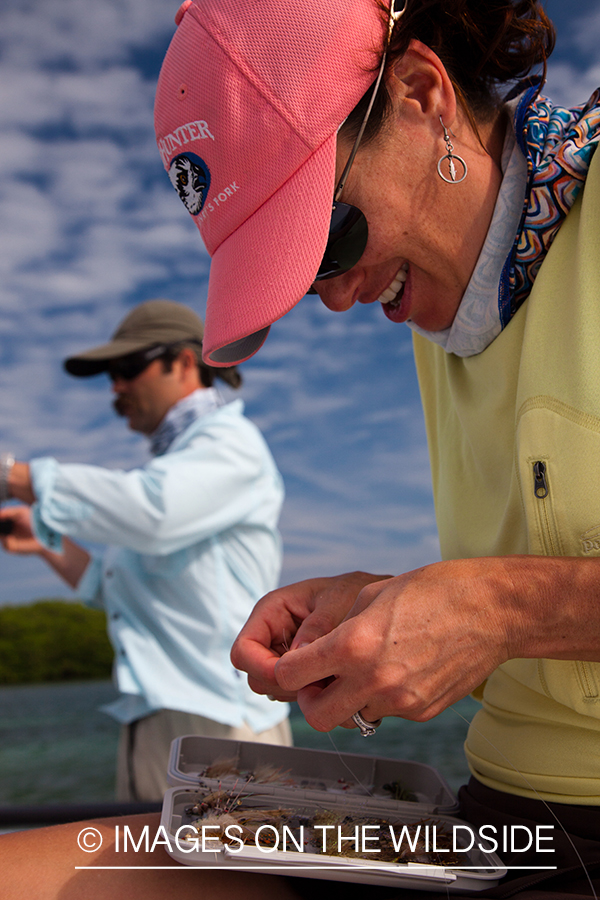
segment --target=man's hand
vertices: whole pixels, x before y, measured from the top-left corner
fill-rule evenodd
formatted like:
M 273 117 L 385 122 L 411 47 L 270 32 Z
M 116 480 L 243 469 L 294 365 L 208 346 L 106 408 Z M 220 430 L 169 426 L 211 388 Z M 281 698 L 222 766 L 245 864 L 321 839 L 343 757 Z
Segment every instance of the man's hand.
M 62 552 L 52 552 L 42 545 L 34 535 L 31 526 L 31 515 L 29 506 L 10 506 L 0 509 L 0 521 L 10 521 L 14 524 L 10 534 L 0 535 L 0 541 L 5 550 L 11 553 L 24 555 L 35 554 L 46 561 L 57 574 L 62 578 L 73 588 L 77 586 L 90 561 L 90 556 L 87 551 L 66 537 L 62 538 Z
M 275 675 L 275 666 L 283 655 L 312 642 L 335 629 L 353 606 L 364 586 L 388 577 L 356 572 L 334 577 L 311 579 L 273 591 L 259 601 L 232 647 L 231 658 L 234 666 L 248 673 L 250 686 L 257 693 L 268 694 L 279 700 L 295 700 L 296 690 L 283 690 Z
M 28 506 L 8 506 L 0 510 L 0 521 L 13 523 L 11 533 L 0 536 L 0 540 L 5 550 L 11 553 L 24 555 L 33 554 L 38 554 L 44 549 L 32 533 L 30 511 Z

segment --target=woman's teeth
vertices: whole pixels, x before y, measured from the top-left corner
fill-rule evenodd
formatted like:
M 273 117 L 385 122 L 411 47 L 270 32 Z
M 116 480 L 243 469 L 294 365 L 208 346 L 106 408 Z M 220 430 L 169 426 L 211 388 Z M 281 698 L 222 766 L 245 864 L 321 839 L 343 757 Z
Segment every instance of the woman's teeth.
M 383 304 L 387 304 L 392 303 L 397 300 L 397 296 L 403 287 L 407 277 L 408 265 L 406 262 L 398 272 L 389 287 L 384 290 L 377 300 Z

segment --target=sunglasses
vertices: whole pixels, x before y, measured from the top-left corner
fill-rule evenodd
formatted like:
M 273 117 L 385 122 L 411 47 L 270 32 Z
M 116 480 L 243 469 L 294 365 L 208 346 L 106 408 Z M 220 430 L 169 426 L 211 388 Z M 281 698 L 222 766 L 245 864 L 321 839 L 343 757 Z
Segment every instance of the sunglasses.
M 152 347 L 123 356 L 110 361 L 107 367 L 107 372 L 109 377 L 113 382 L 119 379 L 127 381 L 131 381 L 138 377 L 141 373 L 147 369 L 154 360 L 163 357 L 171 346 L 163 343 Z
M 340 198 L 363 136 L 382 80 L 387 56 L 387 50 L 394 26 L 407 9 L 407 0 L 400 11 L 394 12 L 394 0 L 391 1 L 386 48 L 383 54 L 377 77 L 372 91 L 371 98 L 349 157 L 336 188 L 334 195 L 327 245 L 318 271 L 314 279 L 315 282 L 336 277 L 351 269 L 358 263 L 364 252 L 368 238 L 368 225 L 365 215 L 355 206 L 341 202 Z M 318 293 L 312 286 L 308 294 Z

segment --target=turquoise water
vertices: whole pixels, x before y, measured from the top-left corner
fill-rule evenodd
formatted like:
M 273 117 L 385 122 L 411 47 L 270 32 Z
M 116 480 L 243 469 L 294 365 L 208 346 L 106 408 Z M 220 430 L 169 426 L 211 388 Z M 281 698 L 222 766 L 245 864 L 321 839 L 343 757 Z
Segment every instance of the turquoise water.
M 98 705 L 108 702 L 117 695 L 109 682 L 82 682 L 22 686 L 0 688 L 0 805 L 26 805 L 96 801 L 112 801 L 114 797 L 114 766 L 119 726 L 111 718 L 97 710 Z M 374 737 L 362 738 L 357 730 L 335 729 L 330 735 L 314 732 L 296 708 L 291 716 L 295 746 L 412 759 L 435 766 L 455 790 L 469 777 L 462 749 L 468 725 L 455 712 L 447 710 L 429 723 L 415 723 L 397 719 L 386 719 Z M 466 697 L 454 706 L 466 719 L 471 719 L 479 704 Z
M 0 805 L 14 804 L 23 805 L 66 803 L 89 800 L 114 801 L 114 765 L 119 725 L 107 716 L 97 711 L 97 705 L 115 697 L 114 687 L 104 682 L 84 682 L 19 686 L 0 688 Z

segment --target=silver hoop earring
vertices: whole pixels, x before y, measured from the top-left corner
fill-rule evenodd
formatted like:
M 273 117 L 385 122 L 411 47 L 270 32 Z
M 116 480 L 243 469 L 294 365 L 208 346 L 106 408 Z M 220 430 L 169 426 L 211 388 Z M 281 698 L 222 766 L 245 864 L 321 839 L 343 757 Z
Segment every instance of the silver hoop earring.
M 439 159 L 437 166 L 438 173 L 444 182 L 451 184 L 457 184 L 463 181 L 466 177 L 468 171 L 466 162 L 459 156 L 453 153 L 454 148 L 447 130 L 440 115 L 439 119 L 443 129 L 445 144 L 446 142 L 447 153 Z M 462 177 L 457 177 L 457 170 L 455 162 L 459 162 L 463 169 Z M 448 162 L 447 166 L 450 178 L 442 172 L 442 165 L 446 159 Z

